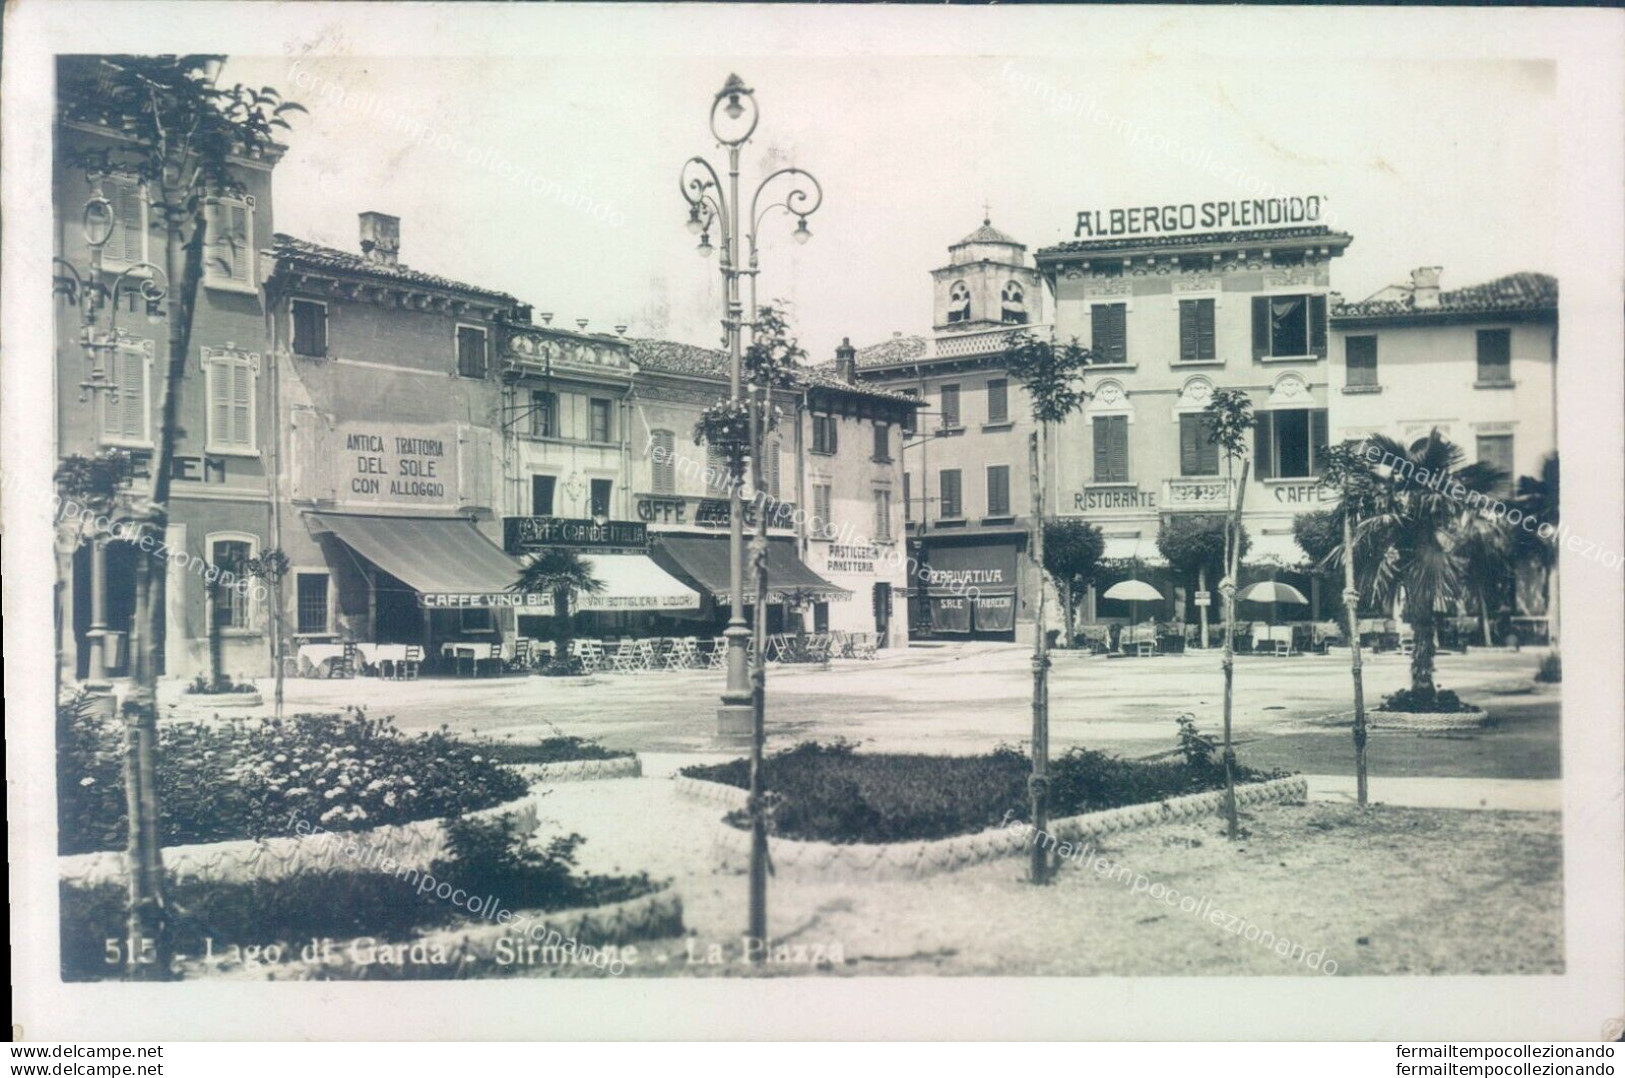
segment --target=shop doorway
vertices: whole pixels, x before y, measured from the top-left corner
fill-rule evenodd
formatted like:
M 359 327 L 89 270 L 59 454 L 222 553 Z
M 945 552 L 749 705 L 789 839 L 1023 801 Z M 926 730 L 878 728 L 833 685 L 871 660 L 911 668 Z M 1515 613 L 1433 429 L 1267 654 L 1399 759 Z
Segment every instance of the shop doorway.
M 892 586 L 887 581 L 874 584 L 873 597 L 875 628 L 879 646 L 884 648 L 889 638 L 889 627 L 893 611 Z

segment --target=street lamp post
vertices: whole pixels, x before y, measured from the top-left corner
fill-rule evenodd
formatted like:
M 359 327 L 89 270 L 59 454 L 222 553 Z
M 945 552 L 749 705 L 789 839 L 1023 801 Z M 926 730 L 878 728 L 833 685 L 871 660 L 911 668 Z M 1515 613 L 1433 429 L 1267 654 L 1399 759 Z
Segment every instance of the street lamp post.
M 145 261 L 130 265 L 108 282 L 102 256 L 116 224 L 111 204 L 102 192 L 100 173 L 89 174 L 91 192 L 82 211 L 82 230 L 89 253 L 88 277 L 63 257 L 53 257 L 53 290 L 80 311 L 80 344 L 84 353 L 86 374 L 79 384 L 81 404 L 101 397 L 108 407 L 119 403 L 119 387 L 112 374 L 111 358 L 119 346 L 118 321 L 125 285 L 133 285 L 150 321 L 161 321 L 160 305 L 167 295 L 167 275 L 160 267 Z M 99 684 L 106 676 L 108 661 L 106 644 L 107 626 L 106 536 L 91 535 L 91 623 L 86 635 L 90 642 L 88 681 Z M 102 446 L 103 424 L 92 416 L 93 443 L 98 451 Z M 99 329 L 99 316 L 104 307 L 108 313 L 106 331 Z
M 728 154 L 727 187 L 705 157 L 693 156 L 680 169 L 679 188 L 689 207 L 688 228 L 700 236 L 699 254 L 709 257 L 711 228 L 720 229 L 720 267 L 724 282 L 724 326 L 729 356 L 730 406 L 735 410 L 748 403 L 749 426 L 748 443 L 754 498 L 763 488 L 762 446 L 772 405 L 772 384 L 754 378 L 749 402 L 745 399 L 742 332 L 749 326 L 753 344 L 758 314 L 756 282 L 759 271 L 758 233 L 761 223 L 773 210 L 782 210 L 798 220 L 792 236 L 800 244 L 811 238 L 806 219 L 822 205 L 822 188 L 812 174 L 792 166 L 771 171 L 755 187 L 746 217 L 741 217 L 739 170 L 741 151 L 758 126 L 759 114 L 753 91 L 732 73 L 714 97 L 708 121 L 713 135 Z M 730 455 L 730 620 L 724 634 L 727 644 L 726 681 L 718 716 L 718 736 L 733 739 L 748 734 L 750 741 L 750 781 L 748 808 L 751 824 L 748 948 L 752 961 L 763 961 L 766 950 L 767 826 L 762 774 L 765 739 L 765 640 L 767 589 L 767 508 L 758 505 L 752 551 L 755 628 L 747 628 L 744 615 L 744 567 L 743 458 L 737 454 Z M 756 637 L 754 668 L 747 672 L 748 640 Z M 741 278 L 749 284 L 748 308 L 741 299 Z M 769 191 L 780 181 L 787 190 L 781 199 Z M 741 266 L 741 239 L 749 263 Z

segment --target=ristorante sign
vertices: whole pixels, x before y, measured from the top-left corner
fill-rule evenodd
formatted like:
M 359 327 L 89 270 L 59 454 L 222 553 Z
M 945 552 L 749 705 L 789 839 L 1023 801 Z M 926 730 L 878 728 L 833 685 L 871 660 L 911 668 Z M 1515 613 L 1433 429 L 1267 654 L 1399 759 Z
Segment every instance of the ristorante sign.
M 1140 206 L 1105 210 L 1084 210 L 1077 213 L 1075 237 L 1092 239 L 1177 234 L 1206 230 L 1221 230 L 1319 224 L 1322 218 L 1322 196 L 1295 197 Z
M 646 526 L 641 522 L 564 518 L 548 516 L 504 517 L 504 550 L 511 555 L 548 547 L 622 548 L 641 549 L 647 545 Z

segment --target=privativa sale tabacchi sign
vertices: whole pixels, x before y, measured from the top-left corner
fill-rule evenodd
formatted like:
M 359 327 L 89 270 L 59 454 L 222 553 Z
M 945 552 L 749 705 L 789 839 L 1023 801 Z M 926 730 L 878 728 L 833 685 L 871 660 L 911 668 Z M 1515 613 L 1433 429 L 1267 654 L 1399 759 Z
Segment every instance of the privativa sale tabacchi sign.
M 1074 238 L 1094 239 L 1178 234 L 1209 230 L 1218 231 L 1239 229 L 1314 225 L 1322 222 L 1323 196 L 1292 196 L 1274 198 L 1139 206 L 1106 210 L 1084 210 L 1077 213 Z

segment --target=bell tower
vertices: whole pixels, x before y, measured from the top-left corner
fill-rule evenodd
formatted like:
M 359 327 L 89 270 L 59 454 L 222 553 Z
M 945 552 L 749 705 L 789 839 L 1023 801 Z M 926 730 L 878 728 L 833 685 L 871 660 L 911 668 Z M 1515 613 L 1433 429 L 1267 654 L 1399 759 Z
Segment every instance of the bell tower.
M 1025 325 L 1043 322 L 1043 287 L 1036 270 L 1028 264 L 1025 246 L 992 226 L 986 216 L 979 228 L 949 248 L 949 264 L 932 271 L 934 286 L 934 331 L 940 334 Z

